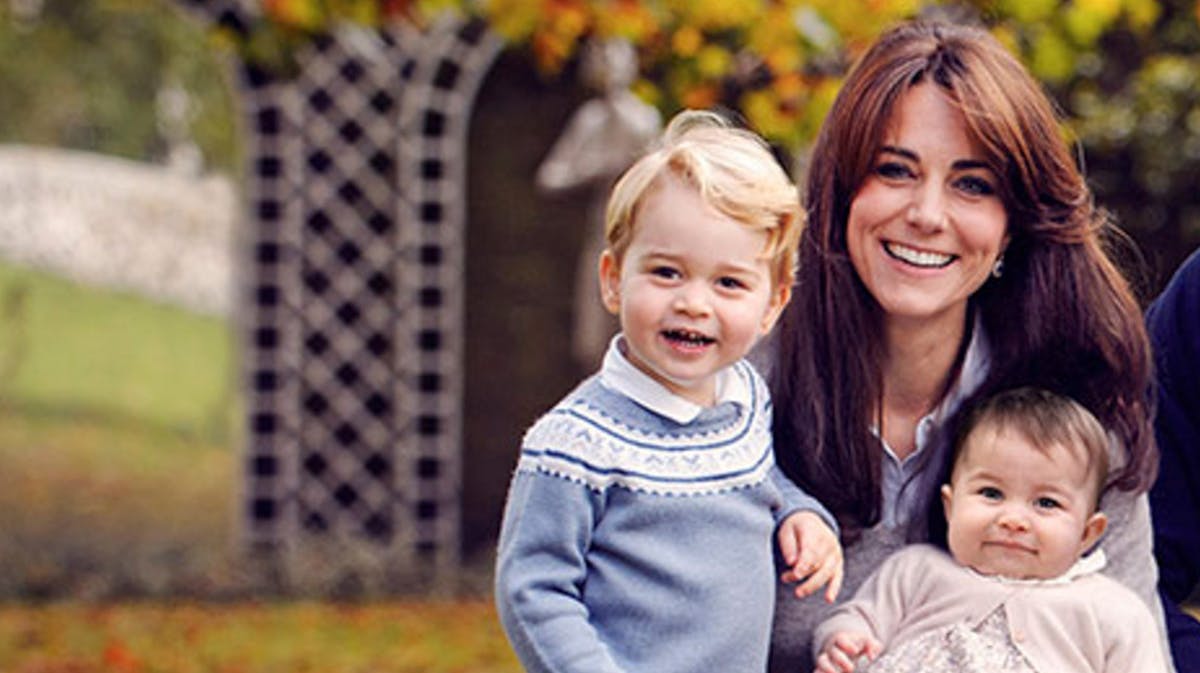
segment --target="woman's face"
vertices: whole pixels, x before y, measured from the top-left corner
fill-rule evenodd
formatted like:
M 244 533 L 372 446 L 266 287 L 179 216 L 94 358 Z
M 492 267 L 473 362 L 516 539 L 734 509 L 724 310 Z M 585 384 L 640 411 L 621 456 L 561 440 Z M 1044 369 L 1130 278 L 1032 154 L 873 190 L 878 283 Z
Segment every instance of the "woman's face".
M 999 193 L 999 178 L 987 164 L 980 144 L 969 135 L 963 116 L 934 84 L 922 83 L 910 88 L 897 101 L 873 167 L 853 198 L 849 212 L 847 238 L 850 258 L 861 280 L 880 305 L 887 324 L 962 324 L 968 298 L 987 280 L 995 262 L 1007 244 L 1007 213 Z

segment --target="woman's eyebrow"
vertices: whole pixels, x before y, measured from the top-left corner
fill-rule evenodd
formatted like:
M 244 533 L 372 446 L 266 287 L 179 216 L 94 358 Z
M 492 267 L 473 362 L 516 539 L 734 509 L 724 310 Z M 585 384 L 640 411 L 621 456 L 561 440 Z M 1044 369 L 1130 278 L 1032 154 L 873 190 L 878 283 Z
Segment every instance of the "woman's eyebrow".
M 883 145 L 880 149 L 880 153 L 893 154 L 910 161 L 919 163 L 920 159 L 919 155 L 911 150 L 897 146 L 891 145 Z M 985 161 L 977 159 L 961 159 L 953 162 L 951 167 L 957 170 L 966 170 L 981 169 L 990 170 L 991 166 Z
M 919 156 L 913 151 L 896 146 L 890 145 L 883 145 L 880 149 L 881 153 L 895 154 L 901 157 L 915 162 L 919 160 Z

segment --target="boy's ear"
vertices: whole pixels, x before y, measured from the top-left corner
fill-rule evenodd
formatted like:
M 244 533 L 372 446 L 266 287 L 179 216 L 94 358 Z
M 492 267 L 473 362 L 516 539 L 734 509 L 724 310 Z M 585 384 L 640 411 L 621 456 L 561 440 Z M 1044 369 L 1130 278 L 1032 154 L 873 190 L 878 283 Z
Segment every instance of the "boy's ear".
M 1097 511 L 1091 515 L 1085 525 L 1080 547 L 1080 555 L 1092 549 L 1100 540 L 1107 528 L 1108 520 L 1106 515 L 1102 512 Z
M 610 249 L 605 249 L 600 256 L 598 265 L 599 285 L 603 305 L 612 315 L 619 315 L 620 303 L 620 264 Z
M 760 324 L 760 335 L 764 336 L 769 333 L 780 316 L 790 299 L 792 290 L 789 284 L 779 283 L 777 287 L 773 289 L 770 302 Z

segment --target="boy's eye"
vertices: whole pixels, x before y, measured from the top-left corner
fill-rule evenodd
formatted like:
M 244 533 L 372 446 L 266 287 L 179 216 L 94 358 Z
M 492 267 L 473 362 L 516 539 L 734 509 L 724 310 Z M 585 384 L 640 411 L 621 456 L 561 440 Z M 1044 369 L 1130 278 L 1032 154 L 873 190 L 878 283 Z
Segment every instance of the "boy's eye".
M 742 289 L 746 287 L 746 284 L 737 278 L 729 277 L 723 277 L 718 280 L 719 286 L 725 289 Z
M 1046 509 L 1057 509 L 1061 507 L 1061 505 L 1058 500 L 1050 497 L 1040 497 L 1035 501 L 1035 505 L 1039 508 Z
M 672 267 L 666 266 L 658 266 L 652 268 L 650 271 L 651 275 L 666 279 L 677 279 L 680 275 L 678 270 Z
M 1003 497 L 1003 493 L 998 489 L 994 487 L 981 487 L 978 492 L 979 495 L 990 500 L 998 500 Z
M 977 196 L 989 196 L 995 194 L 996 190 L 992 183 L 986 179 L 978 176 L 964 176 L 956 180 L 954 184 L 957 189 L 967 194 Z

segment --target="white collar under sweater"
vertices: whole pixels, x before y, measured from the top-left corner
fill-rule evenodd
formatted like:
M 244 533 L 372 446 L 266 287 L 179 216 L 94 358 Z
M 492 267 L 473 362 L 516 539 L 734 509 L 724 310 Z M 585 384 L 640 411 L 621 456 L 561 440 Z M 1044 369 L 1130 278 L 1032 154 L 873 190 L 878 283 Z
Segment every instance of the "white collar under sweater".
M 625 355 L 622 335 L 618 334 L 611 341 L 604 357 L 600 373 L 600 381 L 605 387 L 628 397 L 647 409 L 681 424 L 691 423 L 704 411 L 704 407 L 671 392 L 667 388 L 631 363 Z M 730 402 L 745 407 L 751 405 L 752 395 L 746 381 L 732 372 L 730 367 L 726 367 L 715 373 L 715 404 Z
M 981 575 L 972 569 L 968 568 L 973 573 L 982 577 L 988 577 L 1005 584 L 1034 586 L 1039 585 L 1051 585 L 1066 584 L 1078 578 L 1100 572 L 1107 565 L 1107 559 L 1103 549 L 1097 549 L 1091 553 L 1081 557 L 1064 573 L 1056 577 L 1040 579 L 1019 579 L 996 575 Z

